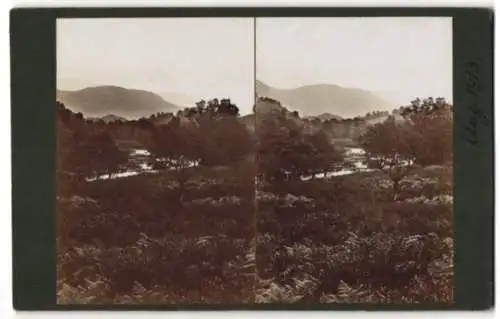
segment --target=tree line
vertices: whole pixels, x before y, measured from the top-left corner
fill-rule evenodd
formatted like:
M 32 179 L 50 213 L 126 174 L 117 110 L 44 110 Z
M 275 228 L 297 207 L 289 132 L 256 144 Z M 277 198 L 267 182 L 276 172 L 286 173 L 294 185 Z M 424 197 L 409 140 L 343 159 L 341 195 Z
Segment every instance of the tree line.
M 108 124 L 85 119 L 81 113 L 74 113 L 61 102 L 57 101 L 58 116 L 57 153 L 59 177 L 63 180 L 72 180 L 80 183 L 86 178 L 105 174 L 110 175 L 130 168 L 128 158 L 129 151 L 117 147 L 116 139 L 124 136 L 125 139 L 135 138 L 137 143 L 151 153 L 151 164 L 155 170 L 178 172 L 179 183 L 183 185 L 187 177 L 183 175 L 195 164 L 203 166 L 214 166 L 231 165 L 245 159 L 251 154 L 254 143 L 253 138 L 244 125 L 238 121 L 239 108 L 228 99 L 213 99 L 207 103 L 201 100 L 195 107 L 182 109 L 175 115 L 169 116 L 169 120 L 160 124 L 156 123 L 157 116 L 124 122 L 119 121 Z M 124 134 L 128 129 L 139 133 L 136 134 Z
M 57 101 L 59 126 L 58 137 L 58 170 L 60 174 L 79 180 L 92 176 L 107 175 L 127 169 L 129 164 L 127 152 L 117 147 L 115 139 L 128 127 L 141 133 L 134 135 L 138 143 L 151 153 L 151 165 L 155 170 L 177 173 L 179 190 L 196 170 L 193 166 L 229 166 L 242 160 L 257 161 L 260 177 L 270 181 L 297 179 L 305 175 L 312 176 L 338 168 L 343 160 L 342 152 L 332 142 L 331 128 L 323 123 L 312 130 L 298 114 L 281 107 L 265 114 L 256 114 L 254 136 L 239 119 L 239 108 L 228 99 L 213 99 L 207 102 L 203 100 L 174 114 L 157 114 L 134 121 L 106 123 L 85 120 L 81 113 L 74 113 Z M 399 108 L 400 117 L 390 115 L 384 122 L 360 128 L 356 141 L 368 153 L 369 165 L 376 168 L 391 167 L 390 172 L 395 184 L 406 175 L 411 165 L 444 165 L 452 161 L 452 106 L 441 97 L 413 100 L 409 106 Z M 270 103 L 280 102 L 267 99 Z

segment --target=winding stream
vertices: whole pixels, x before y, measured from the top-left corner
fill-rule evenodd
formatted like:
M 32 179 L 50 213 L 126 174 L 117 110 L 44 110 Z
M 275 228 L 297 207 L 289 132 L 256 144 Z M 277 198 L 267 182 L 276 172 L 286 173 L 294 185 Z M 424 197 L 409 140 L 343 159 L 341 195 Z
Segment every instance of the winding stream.
M 324 173 L 319 173 L 314 175 L 314 178 L 319 179 L 328 178 L 353 174 L 359 172 L 369 172 L 374 170 L 367 167 L 366 160 L 367 158 L 366 153 L 362 148 L 352 147 L 346 147 L 344 150 L 344 162 L 341 169 Z M 107 174 L 85 179 L 89 182 L 92 182 L 98 180 L 102 180 L 123 178 L 145 174 L 151 174 L 159 172 L 154 169 L 150 163 L 150 152 L 144 149 L 133 149 L 130 153 L 130 157 L 129 164 L 135 165 L 135 168 L 130 168 L 124 171 L 109 175 Z M 313 176 L 303 176 L 301 180 L 310 180 Z M 198 163 L 192 162 L 190 166 L 197 166 Z

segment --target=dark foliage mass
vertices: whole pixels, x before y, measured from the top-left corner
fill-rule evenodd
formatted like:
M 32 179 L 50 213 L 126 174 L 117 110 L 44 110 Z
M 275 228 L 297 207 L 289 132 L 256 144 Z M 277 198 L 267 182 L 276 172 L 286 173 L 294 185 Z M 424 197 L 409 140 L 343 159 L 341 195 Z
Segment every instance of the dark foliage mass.
M 238 122 L 238 108 L 227 100 L 214 100 L 174 115 L 162 114 L 134 121 L 110 123 L 87 121 L 58 103 L 59 118 L 58 133 L 58 271 L 59 303 L 238 303 L 252 301 L 254 280 L 252 242 L 255 233 L 253 225 L 254 167 L 248 159 L 252 151 L 253 140 L 243 125 Z M 138 169 L 128 155 L 131 148 L 143 148 L 151 153 L 143 164 L 150 165 L 154 173 L 115 179 L 105 178 L 130 168 Z
M 367 151 L 373 155 L 388 158 L 394 157 L 396 153 L 405 158 L 412 159 L 418 164 L 423 165 L 444 164 L 452 160 L 452 141 L 453 143 L 452 110 L 451 105 L 447 104 L 443 99 L 437 99 L 430 98 L 422 100 L 418 99 L 412 102 L 410 106 L 404 107 L 399 111 L 404 120 L 398 122 L 393 115 L 383 122 L 375 125 L 369 128 L 360 139 L 363 146 Z
M 260 191 L 257 210 L 259 235 L 257 241 L 257 267 L 260 280 L 258 286 L 259 298 L 276 302 L 389 302 L 394 303 L 417 302 L 450 302 L 452 285 L 452 207 L 444 193 L 430 199 L 412 202 L 411 197 L 399 202 L 392 202 L 390 183 L 383 174 L 375 178 L 371 173 L 364 177 L 352 175 L 329 181 L 310 181 L 303 185 L 284 184 L 264 187 Z M 409 196 L 422 196 L 423 186 L 416 182 L 405 189 Z M 448 179 L 445 173 L 441 172 L 434 179 Z M 300 191 L 307 185 L 308 192 Z
M 240 115 L 238 107 L 228 99 L 203 101 L 175 113 L 159 113 L 136 120 L 90 120 L 58 103 L 57 166 L 58 187 L 57 208 L 57 268 L 58 303 L 148 303 L 330 303 L 353 302 L 380 303 L 446 302 L 452 301 L 453 245 L 451 146 L 451 107 L 442 99 L 419 100 L 391 115 L 381 112 L 368 113 L 365 119 L 305 119 L 281 106 L 278 101 L 264 98 L 256 102 L 253 123 Z M 339 123 L 356 128 L 355 138 L 348 143 L 366 149 L 368 164 L 377 169 L 354 172 L 347 176 L 326 175 L 344 169 L 349 159 L 336 138 Z M 366 125 L 366 119 L 388 117 L 378 124 Z

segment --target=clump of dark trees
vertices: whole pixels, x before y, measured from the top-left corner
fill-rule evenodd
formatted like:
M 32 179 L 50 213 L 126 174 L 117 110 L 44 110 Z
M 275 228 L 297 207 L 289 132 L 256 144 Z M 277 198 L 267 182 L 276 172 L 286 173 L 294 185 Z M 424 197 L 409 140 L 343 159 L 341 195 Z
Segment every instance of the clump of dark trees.
M 342 161 L 342 156 L 340 150 L 336 149 L 326 134 L 320 130 L 316 130 L 309 132 L 304 126 L 296 112 L 289 113 L 286 111 L 278 111 L 263 115 L 257 115 L 256 124 L 256 129 L 258 145 L 257 153 L 258 171 L 262 180 L 279 182 L 285 180 L 297 180 L 303 176 L 312 175 L 334 169 L 335 165 Z
M 415 166 L 444 165 L 451 166 L 453 154 L 453 141 L 452 108 L 443 98 L 428 98 L 423 100 L 419 99 L 412 101 L 410 106 L 404 107 L 399 110 L 402 120 L 398 121 L 394 116 L 390 116 L 383 122 L 370 127 L 359 139 L 360 143 L 370 156 L 370 166 L 378 168 L 388 168 L 389 175 L 394 184 L 394 198 L 398 198 L 399 183 Z

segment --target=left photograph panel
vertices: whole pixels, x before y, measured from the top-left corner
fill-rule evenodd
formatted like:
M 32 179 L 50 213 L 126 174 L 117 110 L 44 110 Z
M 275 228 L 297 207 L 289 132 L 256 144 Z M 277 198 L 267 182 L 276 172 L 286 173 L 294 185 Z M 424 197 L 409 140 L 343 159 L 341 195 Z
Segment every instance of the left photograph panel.
M 87 18 L 83 19 L 58 19 L 57 24 L 57 292 L 57 304 L 236 304 L 253 303 L 255 275 L 255 221 L 254 192 L 255 158 L 253 131 L 254 127 L 254 18 Z

